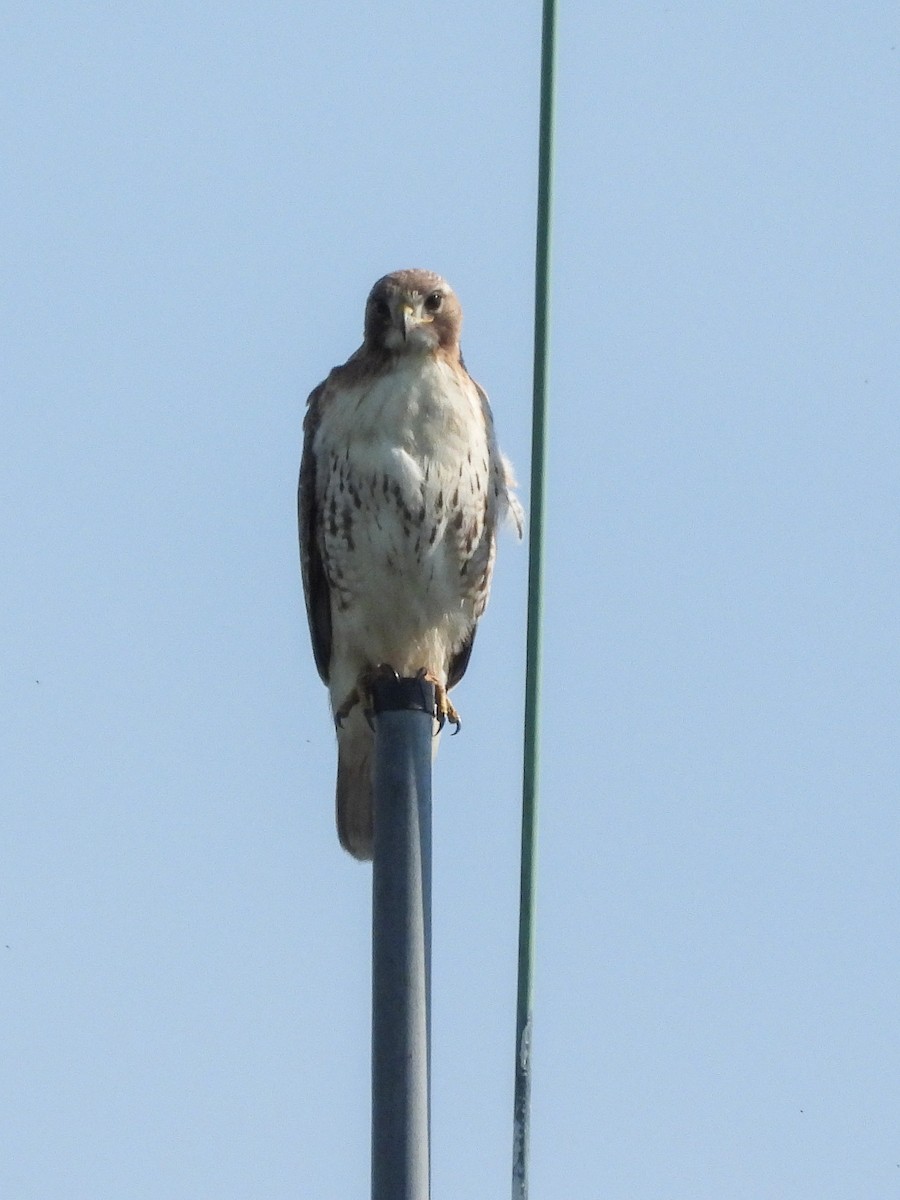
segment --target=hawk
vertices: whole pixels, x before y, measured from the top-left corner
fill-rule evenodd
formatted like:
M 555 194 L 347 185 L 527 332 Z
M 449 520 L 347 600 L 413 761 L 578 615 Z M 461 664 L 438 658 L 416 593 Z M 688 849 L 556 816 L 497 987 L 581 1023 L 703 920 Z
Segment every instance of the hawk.
M 477 624 L 488 601 L 498 525 L 510 516 L 521 537 L 523 518 L 510 465 L 497 447 L 487 395 L 466 371 L 460 349 L 461 307 L 453 290 L 439 275 L 423 270 L 403 270 L 377 280 L 367 299 L 362 346 L 310 393 L 305 421 L 298 501 L 302 577 L 313 652 L 319 674 L 328 687 L 338 735 L 336 812 L 339 841 L 356 859 L 371 859 L 373 834 L 372 765 L 373 738 L 369 722 L 370 686 L 377 673 L 388 669 L 402 677 L 423 676 L 435 685 L 437 723 L 460 721 L 446 694 L 467 670 Z

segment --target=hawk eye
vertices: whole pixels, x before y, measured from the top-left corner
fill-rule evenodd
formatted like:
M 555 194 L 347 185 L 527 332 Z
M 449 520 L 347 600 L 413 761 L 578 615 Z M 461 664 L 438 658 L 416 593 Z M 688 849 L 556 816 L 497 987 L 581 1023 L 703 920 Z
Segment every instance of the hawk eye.
M 384 299 L 377 299 L 373 301 L 373 307 L 375 312 L 378 317 L 384 320 L 389 320 L 391 315 L 389 305 Z
M 424 303 L 425 310 L 430 313 L 436 313 L 441 307 L 443 297 L 439 291 L 434 291 L 427 296 Z

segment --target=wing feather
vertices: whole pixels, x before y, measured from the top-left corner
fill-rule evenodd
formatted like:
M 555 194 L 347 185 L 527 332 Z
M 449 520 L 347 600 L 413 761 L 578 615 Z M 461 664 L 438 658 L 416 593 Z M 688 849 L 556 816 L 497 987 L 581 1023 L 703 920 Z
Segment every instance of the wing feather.
M 298 489 L 298 516 L 301 568 L 305 601 L 315 663 L 322 681 L 327 684 L 329 679 L 332 644 L 331 600 L 329 587 L 321 552 L 321 545 L 319 536 L 320 516 L 316 500 L 316 464 L 314 450 L 314 441 L 319 422 L 319 415 L 327 384 L 322 382 L 309 396 L 304 424 L 304 438 Z
M 480 403 L 487 436 L 490 477 L 486 484 L 484 533 L 485 543 L 480 550 L 484 556 L 484 604 L 487 598 L 494 563 L 497 527 L 510 515 L 521 538 L 523 519 L 521 507 L 513 491 L 515 482 L 510 465 L 500 451 L 495 435 L 492 413 L 486 392 L 468 373 L 460 354 L 460 365 L 476 390 Z M 466 638 L 451 657 L 448 668 L 448 688 L 455 686 L 465 674 L 471 655 L 477 629 L 479 610 Z
M 452 655 L 448 669 L 447 688 L 452 688 L 461 680 L 467 668 L 471 655 L 477 629 L 477 623 L 473 623 L 466 639 L 456 652 Z

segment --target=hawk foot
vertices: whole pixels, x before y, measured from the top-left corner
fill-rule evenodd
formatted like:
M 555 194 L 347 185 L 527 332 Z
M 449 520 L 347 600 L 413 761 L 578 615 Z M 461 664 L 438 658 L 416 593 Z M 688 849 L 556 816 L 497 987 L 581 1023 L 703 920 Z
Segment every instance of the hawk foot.
M 461 718 L 449 698 L 447 688 L 434 672 L 430 671 L 426 668 L 422 668 L 417 674 L 418 678 L 433 685 L 435 692 L 435 717 L 438 723 L 437 734 L 441 731 L 444 725 L 448 721 L 455 726 L 453 733 L 457 734 L 461 727 Z
M 357 705 L 361 705 L 363 714 L 369 727 L 374 733 L 372 687 L 377 680 L 386 676 L 398 679 L 399 675 L 389 664 L 380 664 L 373 668 L 368 668 L 361 672 L 354 687 L 334 713 L 335 724 L 338 729 L 342 728 L 343 722 Z
M 374 707 L 372 693 L 374 682 L 386 676 L 399 680 L 398 672 L 388 664 L 380 664 L 373 668 L 368 668 L 361 672 L 354 686 L 334 713 L 335 726 L 342 729 L 343 723 L 357 705 L 361 706 L 363 714 L 370 728 L 374 733 Z M 461 726 L 461 718 L 448 696 L 447 688 L 436 674 L 425 667 L 417 672 L 416 678 L 431 684 L 435 692 L 435 705 L 434 716 L 438 724 L 438 734 L 448 721 L 455 726 L 454 734 L 458 733 Z

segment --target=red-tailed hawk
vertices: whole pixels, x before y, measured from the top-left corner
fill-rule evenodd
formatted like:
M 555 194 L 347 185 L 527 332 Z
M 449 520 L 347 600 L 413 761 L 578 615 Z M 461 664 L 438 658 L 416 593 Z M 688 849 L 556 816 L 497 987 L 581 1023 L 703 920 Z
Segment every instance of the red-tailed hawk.
M 390 668 L 402 677 L 426 676 L 435 683 L 438 719 L 459 720 L 446 695 L 466 671 L 478 621 L 488 601 L 498 524 L 509 514 L 522 534 L 522 510 L 514 495 L 511 468 L 497 447 L 487 396 L 465 369 L 460 349 L 461 307 L 451 287 L 439 276 L 420 269 L 388 274 L 374 285 L 366 303 L 363 345 L 310 394 L 305 422 L 298 506 L 303 586 L 316 666 L 329 691 L 338 730 L 337 827 L 341 844 L 359 860 L 372 857 L 372 733 L 367 721 L 368 689 L 374 671 Z

